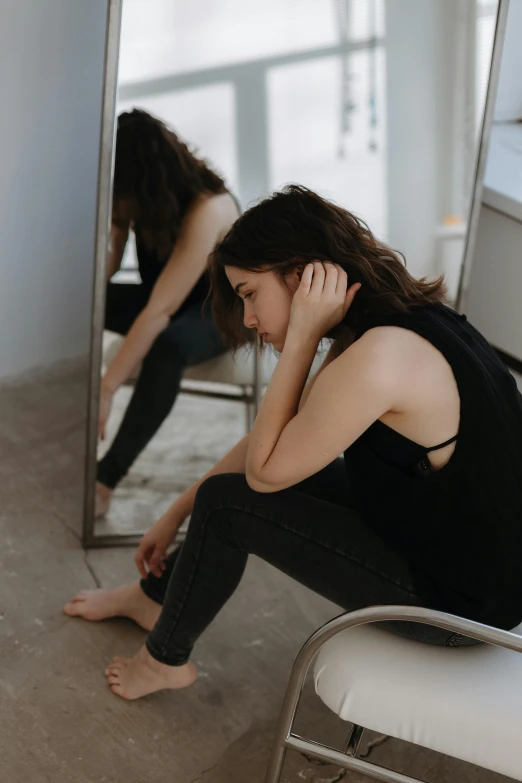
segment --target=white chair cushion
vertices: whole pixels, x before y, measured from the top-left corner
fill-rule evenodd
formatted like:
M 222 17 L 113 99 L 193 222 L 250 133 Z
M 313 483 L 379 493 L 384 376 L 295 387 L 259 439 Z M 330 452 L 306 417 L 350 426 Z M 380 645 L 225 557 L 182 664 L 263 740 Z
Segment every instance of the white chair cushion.
M 227 352 L 217 357 L 187 368 L 184 374 L 185 379 L 243 386 L 247 386 L 253 384 L 254 362 L 254 356 L 253 349 L 245 348 L 240 348 L 234 357 L 231 352 Z M 104 371 L 116 354 L 123 340 L 121 336 L 112 332 L 104 331 L 103 338 L 103 363 Z M 261 385 L 267 385 L 279 358 L 271 349 L 267 349 L 262 352 L 261 369 Z M 324 350 L 317 355 L 312 368 L 312 373 L 317 370 L 324 356 Z M 140 372 L 138 367 L 129 380 L 135 380 Z
M 522 776 L 522 654 L 485 644 L 472 647 L 438 647 L 405 638 L 374 626 L 366 625 L 343 631 L 324 644 L 315 662 L 314 675 L 316 692 L 323 702 L 341 718 L 377 732 L 416 744 L 503 774 L 520 781 Z M 522 637 L 522 623 L 514 632 Z

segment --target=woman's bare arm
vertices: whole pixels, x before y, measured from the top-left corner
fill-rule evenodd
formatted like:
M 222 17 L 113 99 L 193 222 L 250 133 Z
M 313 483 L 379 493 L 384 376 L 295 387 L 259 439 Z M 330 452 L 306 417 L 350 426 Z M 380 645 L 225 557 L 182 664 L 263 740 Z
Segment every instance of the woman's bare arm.
M 342 351 L 342 347 L 335 341 L 330 347 L 326 356 L 320 367 L 308 381 L 302 393 L 298 408 L 298 412 L 303 407 L 307 399 L 316 380 L 321 373 L 333 360 L 339 356 Z
M 246 460 L 249 435 L 247 434 L 210 470 L 199 480 L 178 497 L 168 510 L 165 515 L 171 517 L 173 521 L 179 524 L 179 520 L 185 519 L 192 511 L 195 497 L 200 485 L 211 476 L 226 473 L 246 473 Z M 320 368 L 308 382 L 303 392 L 299 407 L 303 406 L 309 393 L 315 381 L 324 368 L 334 360 L 339 354 L 341 349 L 333 342 Z
M 167 515 L 171 514 L 174 519 L 184 518 L 191 513 L 196 493 L 200 485 L 210 476 L 225 473 L 246 473 L 246 460 L 249 435 L 247 434 L 210 470 L 199 480 L 178 497 L 166 513 Z M 320 368 L 308 382 L 304 390 L 300 403 L 300 408 L 304 403 L 315 381 L 324 368 L 338 355 L 339 349 L 334 342 L 330 348 Z
M 221 473 L 246 473 L 246 459 L 248 448 L 248 435 L 245 435 L 234 447 L 201 478 L 174 501 L 166 513 L 166 517 L 171 514 L 173 519 L 179 520 L 181 518 L 185 519 L 191 512 L 198 489 L 205 480 L 211 476 L 216 476 Z M 339 348 L 334 342 L 330 348 L 320 368 L 308 382 L 304 390 L 299 407 L 303 406 L 318 376 L 339 354 Z

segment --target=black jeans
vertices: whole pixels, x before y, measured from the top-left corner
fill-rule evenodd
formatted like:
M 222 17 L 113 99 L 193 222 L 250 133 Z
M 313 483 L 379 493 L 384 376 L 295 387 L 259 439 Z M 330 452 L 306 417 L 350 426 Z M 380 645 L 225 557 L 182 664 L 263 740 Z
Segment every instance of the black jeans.
M 188 305 L 172 318 L 168 326 L 157 338 L 143 362 L 141 371 L 132 396 L 117 434 L 109 450 L 98 464 L 97 477 L 99 481 L 110 488 L 114 488 L 126 474 L 137 457 L 154 435 L 170 412 L 178 394 L 185 367 L 199 363 L 223 353 L 226 349 L 214 325 L 208 307 L 202 313 L 202 303 Z M 125 335 L 147 303 L 151 290 L 142 284 L 127 284 L 109 283 L 107 289 L 105 324 L 106 329 Z
M 181 665 L 187 661 L 195 642 L 237 588 L 243 574 L 249 554 L 255 554 L 309 588 L 348 611 L 367 606 L 393 604 L 426 606 L 416 592 L 407 562 L 376 535 L 350 506 L 350 494 L 343 460 L 341 459 L 294 487 L 271 494 L 258 493 L 250 489 L 243 474 L 221 474 L 207 479 L 198 490 L 185 542 L 168 557 L 166 570 L 160 579 L 150 575 L 140 583 L 148 597 L 164 605 L 159 620 L 147 639 L 147 649 L 156 660 L 171 665 Z M 382 625 L 393 632 L 433 644 L 452 646 L 476 644 L 474 640 L 434 627 L 416 623 L 391 621 Z

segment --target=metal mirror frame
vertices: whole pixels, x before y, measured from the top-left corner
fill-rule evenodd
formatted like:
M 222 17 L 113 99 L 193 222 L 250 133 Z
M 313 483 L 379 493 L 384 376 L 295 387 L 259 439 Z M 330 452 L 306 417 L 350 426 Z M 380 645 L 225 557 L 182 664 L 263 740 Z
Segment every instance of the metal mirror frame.
M 100 369 L 102 358 L 102 350 L 106 288 L 105 281 L 110 233 L 113 171 L 115 145 L 118 68 L 123 0 L 107 0 L 107 26 L 105 51 L 103 100 L 101 122 L 95 249 L 91 331 L 91 347 L 89 369 L 89 385 L 87 407 L 87 425 L 83 524 L 82 529 L 82 545 L 86 549 L 102 545 L 94 531 L 95 524 L 94 511 L 98 433 L 98 416 L 100 397 Z M 120 536 L 103 536 L 103 545 L 107 546 L 121 544 Z

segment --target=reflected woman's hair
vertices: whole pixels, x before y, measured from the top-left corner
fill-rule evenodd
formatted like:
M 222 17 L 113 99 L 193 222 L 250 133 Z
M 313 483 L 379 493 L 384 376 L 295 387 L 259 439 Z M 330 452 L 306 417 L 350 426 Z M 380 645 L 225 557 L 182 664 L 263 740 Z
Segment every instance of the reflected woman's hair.
M 215 322 L 227 343 L 234 349 L 256 338 L 243 324 L 243 303 L 232 288 L 225 273 L 226 265 L 254 272 L 275 271 L 283 281 L 288 273 L 312 260 L 329 261 L 340 265 L 347 271 L 349 285 L 360 281 L 362 286 L 347 314 L 344 325 L 350 334 L 349 344 L 371 319 L 391 312 L 406 311 L 412 306 L 446 301 L 446 287 L 442 276 L 435 280 L 416 279 L 407 271 L 404 256 L 377 239 L 365 223 L 355 215 L 303 186 L 289 185 L 249 209 L 237 220 L 225 238 L 215 249 L 210 259 L 212 309 Z M 335 329 L 328 337 L 336 337 Z
M 226 191 L 225 181 L 212 170 L 205 160 L 199 159 L 179 137 L 161 121 L 143 110 L 135 109 L 119 114 L 117 127 L 113 192 L 113 222 L 117 225 L 133 224 L 145 241 L 162 255 L 170 252 L 176 240 L 182 219 L 193 200 L 202 192 L 221 193 Z

